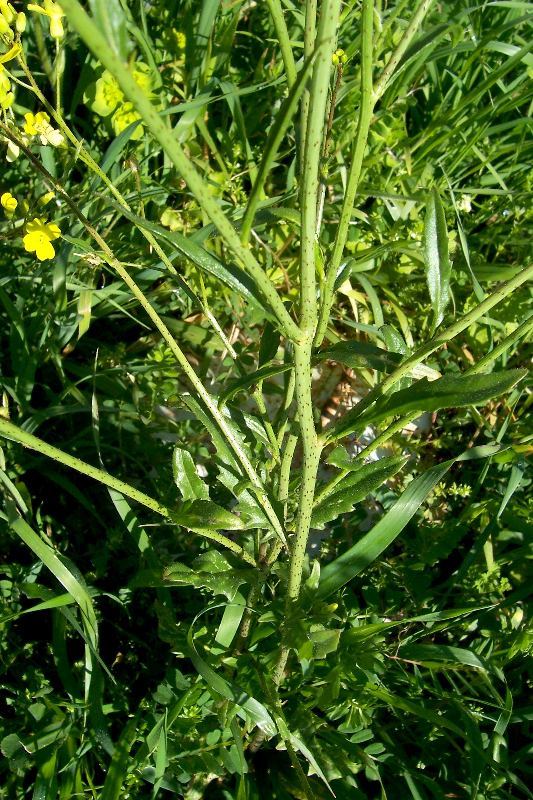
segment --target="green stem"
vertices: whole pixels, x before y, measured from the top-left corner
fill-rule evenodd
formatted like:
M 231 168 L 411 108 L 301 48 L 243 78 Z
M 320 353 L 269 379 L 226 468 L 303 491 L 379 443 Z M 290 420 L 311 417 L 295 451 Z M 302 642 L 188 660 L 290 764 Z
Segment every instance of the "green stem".
M 429 10 L 434 0 L 422 0 L 416 9 L 410 22 L 397 46 L 376 82 L 374 90 L 375 101 L 379 100 L 383 94 L 400 61 L 418 30 Z
M 316 31 L 317 9 L 317 0 L 306 0 L 305 17 L 304 44 L 304 59 L 307 61 L 311 56 L 315 47 Z M 304 156 L 306 141 L 306 136 L 310 98 L 309 90 L 305 89 L 302 99 L 301 108 L 300 131 L 300 141 L 299 145 L 300 155 L 300 165 L 303 165 Z M 302 169 L 299 174 L 303 174 Z
M 45 442 L 39 438 L 23 430 L 0 415 L 0 435 L 20 444 L 97 481 L 166 518 L 172 521 L 172 511 L 141 491 L 101 469 L 95 467 Z M 255 561 L 244 549 L 223 535 L 213 531 L 195 531 L 201 535 L 217 542 L 240 556 L 248 563 L 255 566 Z
M 363 0 L 361 28 L 361 66 L 360 103 L 356 135 L 354 142 L 344 198 L 332 253 L 323 288 L 319 318 L 314 345 L 319 346 L 324 338 L 334 297 L 334 285 L 346 242 L 356 194 L 359 183 L 372 115 L 375 103 L 372 84 L 373 44 L 373 24 L 374 0 Z
M 473 366 L 466 371 L 466 374 L 476 374 L 482 371 L 490 364 L 506 352 L 520 339 L 527 335 L 533 328 L 533 316 L 530 316 L 510 334 L 502 340 L 503 341 L 482 358 Z
M 121 277 L 162 336 L 196 392 L 205 405 L 209 413 L 221 431 L 240 462 L 252 485 L 258 499 L 279 538 L 284 542 L 285 538 L 282 526 L 266 494 L 260 478 L 250 461 L 241 443 L 226 422 L 225 418 L 218 408 L 216 401 L 207 390 L 193 369 L 184 353 L 159 315 L 130 274 L 116 257 L 103 238 L 90 223 L 60 183 L 56 181 L 29 149 L 22 140 L 15 137 L 11 129 L 0 121 L 0 128 L 8 138 L 20 147 L 34 167 L 63 198 L 69 207 L 101 249 L 104 261 Z
M 301 193 L 301 243 L 300 266 L 300 326 L 305 336 L 313 335 L 316 324 L 317 303 L 316 298 L 316 278 L 315 257 L 317 200 L 319 193 L 319 171 L 332 62 L 340 13 L 340 0 L 323 0 L 317 35 L 317 40 L 321 47 L 317 55 L 314 66 L 310 94 L 310 112 L 307 125 Z
M 280 0 L 266 0 L 274 25 L 281 51 L 286 73 L 289 90 L 295 82 L 297 72 L 291 43 Z
M 132 102 L 152 136 L 157 140 L 172 163 L 185 181 L 201 209 L 215 226 L 229 249 L 253 278 L 277 318 L 281 329 L 288 338 L 299 340 L 302 333 L 286 309 L 274 286 L 249 249 L 242 245 L 238 234 L 216 200 L 211 196 L 207 185 L 183 150 L 172 132 L 166 125 L 157 110 L 134 80 L 132 74 L 109 45 L 101 32 L 76 0 L 64 0 L 61 5 L 67 16 L 69 22 L 93 53 L 115 78 L 127 99 Z

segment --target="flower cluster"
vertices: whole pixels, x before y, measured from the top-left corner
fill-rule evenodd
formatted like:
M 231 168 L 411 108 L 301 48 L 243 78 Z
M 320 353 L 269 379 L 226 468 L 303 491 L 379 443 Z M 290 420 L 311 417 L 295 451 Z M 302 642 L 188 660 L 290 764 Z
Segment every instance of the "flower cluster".
M 341 66 L 347 63 L 348 58 L 344 50 L 339 48 L 333 53 L 332 57 L 332 61 L 333 65 L 337 66 L 341 65 Z
M 24 132 L 27 137 L 38 137 L 43 145 L 49 144 L 56 147 L 61 146 L 64 142 L 64 138 L 62 134 L 50 124 L 50 118 L 46 112 L 38 112 L 34 114 L 30 112 L 25 114 Z
M 126 127 L 140 119 L 132 103 L 124 100 L 124 95 L 118 83 L 109 71 L 105 70 L 95 83 L 94 90 L 94 98 L 91 104 L 92 110 L 103 117 L 110 117 L 111 124 L 116 135 L 120 134 Z M 137 84 L 150 99 L 153 95 L 152 90 L 152 76 L 149 66 L 142 62 L 137 62 L 132 70 L 132 76 Z M 138 141 L 143 135 L 143 128 L 140 123 L 130 138 Z

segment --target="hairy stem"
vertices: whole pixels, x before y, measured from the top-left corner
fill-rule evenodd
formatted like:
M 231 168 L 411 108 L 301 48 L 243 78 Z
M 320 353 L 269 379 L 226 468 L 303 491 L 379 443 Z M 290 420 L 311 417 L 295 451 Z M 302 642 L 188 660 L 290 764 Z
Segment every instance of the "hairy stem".
M 296 81 L 296 67 L 289 35 L 284 16 L 280 0 L 266 0 L 273 21 L 281 52 L 287 78 L 289 90 Z

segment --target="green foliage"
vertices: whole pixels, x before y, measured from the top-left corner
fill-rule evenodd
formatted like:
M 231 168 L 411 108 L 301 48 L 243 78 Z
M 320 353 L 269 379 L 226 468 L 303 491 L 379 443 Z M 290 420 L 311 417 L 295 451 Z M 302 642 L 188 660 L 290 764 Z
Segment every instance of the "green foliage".
M 0 751 L 0 799 L 59 798 L 230 800 L 465 798 L 487 800 L 529 797 L 527 666 L 533 643 L 527 609 L 531 534 L 528 336 L 531 332 L 529 121 L 532 61 L 527 2 L 291 1 L 258 3 L 180 0 L 127 3 L 122 0 L 43 0 L 43 4 L 0 3 L 0 395 Z

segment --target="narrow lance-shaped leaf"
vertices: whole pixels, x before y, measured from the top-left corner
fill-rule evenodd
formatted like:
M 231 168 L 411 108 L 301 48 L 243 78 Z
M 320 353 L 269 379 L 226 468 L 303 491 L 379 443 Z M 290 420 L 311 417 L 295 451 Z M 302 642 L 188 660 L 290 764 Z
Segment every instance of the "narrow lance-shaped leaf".
M 429 292 L 433 308 L 433 314 L 432 333 L 442 321 L 445 309 L 449 301 L 449 287 L 451 268 L 448 249 L 448 234 L 445 215 L 438 192 L 434 187 L 430 196 L 427 209 L 424 231 L 424 253 L 426 268 L 426 274 Z
M 291 364 L 270 364 L 262 367 L 250 374 L 231 382 L 229 386 L 219 397 L 218 401 L 219 407 L 224 405 L 236 394 L 268 378 L 287 371 L 291 368 Z
M 489 374 L 452 376 L 446 376 L 434 381 L 429 381 L 425 378 L 417 382 L 410 387 L 379 398 L 373 405 L 359 414 L 356 406 L 327 429 L 327 440 L 333 441 L 347 435 L 357 429 L 364 429 L 367 425 L 374 424 L 396 415 L 420 412 L 432 412 L 447 408 L 483 405 L 491 399 L 510 391 L 528 372 L 522 369 Z
M 338 342 L 318 352 L 315 356 L 316 360 L 331 360 L 344 364 L 353 369 L 369 367 L 381 372 L 391 373 L 399 366 L 404 359 L 404 351 L 395 352 L 390 350 L 386 350 L 370 343 L 351 340 Z M 413 367 L 412 374 L 416 378 L 427 377 L 435 379 L 441 376 L 439 372 L 423 364 Z

